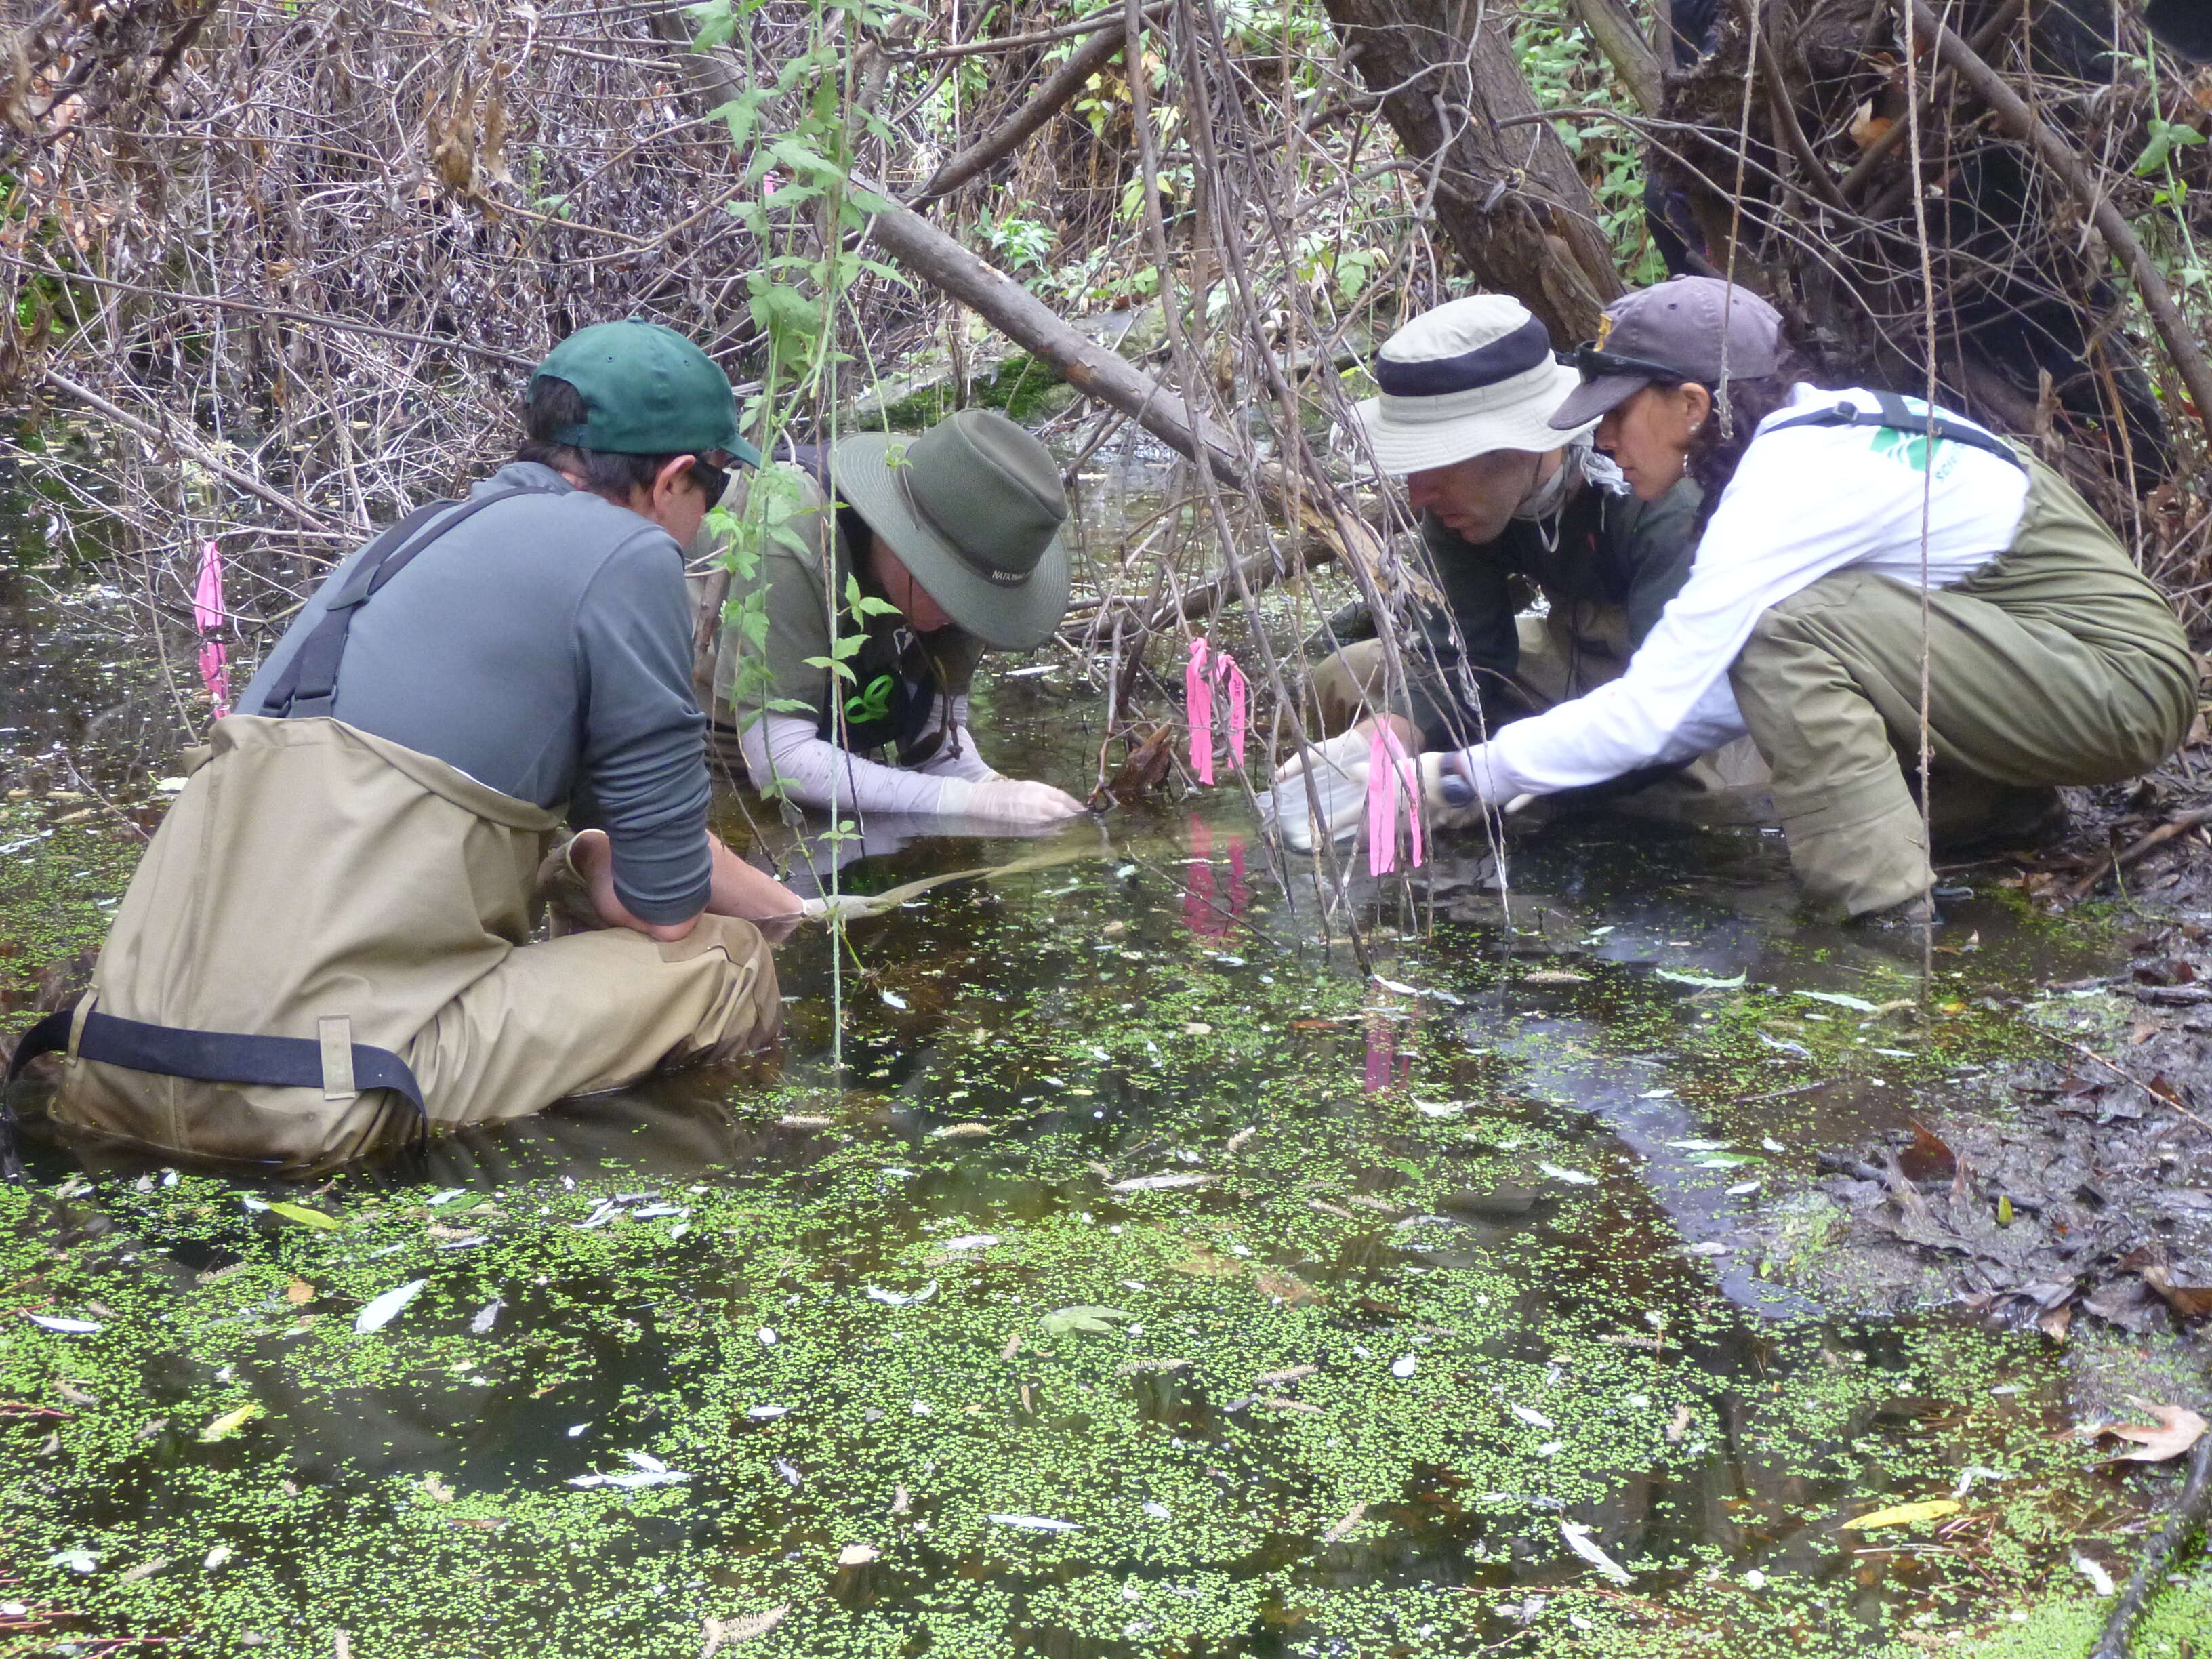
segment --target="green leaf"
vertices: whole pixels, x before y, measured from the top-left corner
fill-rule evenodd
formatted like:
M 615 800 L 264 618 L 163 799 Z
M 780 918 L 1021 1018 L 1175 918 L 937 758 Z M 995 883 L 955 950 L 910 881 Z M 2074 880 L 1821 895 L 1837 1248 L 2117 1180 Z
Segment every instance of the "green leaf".
M 1056 1336 L 1076 1333 L 1112 1334 L 1114 1322 L 1128 1322 L 1135 1317 L 1131 1314 L 1111 1307 L 1081 1304 L 1062 1309 L 1044 1316 L 1041 1322 L 1047 1334 Z
M 326 1213 L 295 1203 L 281 1201 L 270 1203 L 267 1206 L 270 1212 L 293 1222 L 320 1230 L 337 1230 L 342 1224 L 338 1219 Z

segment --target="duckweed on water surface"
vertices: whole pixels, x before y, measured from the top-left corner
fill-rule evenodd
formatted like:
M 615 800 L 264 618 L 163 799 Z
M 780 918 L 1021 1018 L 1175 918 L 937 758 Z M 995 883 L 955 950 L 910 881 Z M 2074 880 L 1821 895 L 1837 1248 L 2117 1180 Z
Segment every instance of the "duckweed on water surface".
M 1303 926 L 1224 862 L 1200 884 L 1179 848 L 1138 845 L 862 924 L 842 1074 L 824 1062 L 827 957 L 818 940 L 785 953 L 795 1037 L 776 1077 L 678 1079 L 306 1191 L 44 1149 L 33 1188 L 0 1193 L 0 1474 L 7 1497 L 0 1652 L 46 1652 L 94 1636 L 181 1637 L 191 1653 L 372 1656 L 1015 1655 L 1784 1654 L 1905 1651 L 1993 1626 L 2136 1513 L 2059 1426 L 2060 1381 L 2043 1345 L 1942 1320 L 1765 1319 L 1729 1297 L 1695 1231 L 1747 1179 L 1785 1170 L 1838 1110 L 1784 1091 L 1838 1078 L 1858 1113 L 1994 1047 L 2002 1020 L 1968 997 L 1928 1028 L 1765 987 L 1794 982 L 1883 1006 L 1880 968 L 1838 981 L 1761 956 L 1714 963 L 1694 905 L 1631 951 L 1595 896 L 1554 901 L 1567 925 L 1536 939 L 1468 921 L 1383 965 L 1393 991 L 1292 948 Z M 1839 1524 L 1875 1507 L 1957 1494 L 1962 1509 L 1927 1526 L 1858 1535 Z M 422 1289 L 376 1329 L 362 1310 L 418 1279 Z

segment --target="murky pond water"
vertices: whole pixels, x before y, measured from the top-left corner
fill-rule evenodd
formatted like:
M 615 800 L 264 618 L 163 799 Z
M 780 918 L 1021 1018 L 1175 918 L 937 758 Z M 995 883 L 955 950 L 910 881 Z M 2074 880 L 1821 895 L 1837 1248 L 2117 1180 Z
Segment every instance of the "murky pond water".
M 851 890 L 1050 850 L 1066 860 L 950 887 L 852 930 L 833 992 L 831 941 L 810 932 L 780 953 L 792 1029 L 780 1058 L 577 1103 L 306 1192 L 40 1141 L 30 1188 L 3 1194 L 1 1641 L 184 1637 L 191 1653 L 1158 1655 L 1859 1652 L 1997 1618 L 2110 1498 L 2052 1433 L 2059 1389 L 2043 1346 L 1940 1316 L 1856 1322 L 1815 1308 L 1742 1253 L 1736 1218 L 1810 1169 L 1810 1148 L 1894 1122 L 1996 1051 L 2010 987 L 2096 965 L 1989 895 L 1965 902 L 1923 1020 L 1904 966 L 1862 939 L 1799 924 L 1778 841 L 1595 818 L 1512 849 L 1509 903 L 1480 846 L 1447 845 L 1412 887 L 1353 883 L 1373 973 L 1322 933 L 1310 873 L 1279 884 L 1234 787 L 1019 842 L 945 837 L 888 823 L 833 849 L 727 799 L 723 827 Z M 1101 705 L 1061 670 L 985 689 L 1000 762 L 1087 785 Z M 1881 1504 L 1958 1498 L 1942 1522 L 1862 1534 L 1842 1524 Z

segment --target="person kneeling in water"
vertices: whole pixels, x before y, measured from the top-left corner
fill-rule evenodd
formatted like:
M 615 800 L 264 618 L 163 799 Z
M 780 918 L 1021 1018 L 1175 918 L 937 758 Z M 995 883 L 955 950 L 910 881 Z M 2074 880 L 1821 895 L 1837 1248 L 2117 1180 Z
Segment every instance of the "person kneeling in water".
M 1938 921 L 1917 782 L 1925 641 L 1932 827 L 1940 840 L 2031 836 L 2063 820 L 2054 786 L 2114 783 L 2154 768 L 2181 745 L 2197 711 L 2197 667 L 2174 611 L 2078 494 L 2030 452 L 1939 408 L 1882 391 L 1815 387 L 1782 341 L 1780 316 L 1759 297 L 1711 277 L 1680 276 L 1614 303 L 1601 339 L 1574 354 L 1583 380 L 1550 421 L 1564 431 L 1589 422 L 1641 500 L 1657 501 L 1687 475 L 1704 487 L 1708 514 L 1689 574 L 1619 679 L 1498 732 L 1485 744 L 1420 757 L 1425 800 L 1442 811 L 1583 787 L 1748 733 L 1771 769 L 1771 793 L 1796 870 L 1811 899 L 1854 915 L 1917 927 Z
M 1014 827 L 1041 827 L 1083 812 L 1083 803 L 1049 783 L 1004 777 L 979 755 L 969 725 L 969 684 L 985 648 L 1030 650 L 1051 638 L 1068 605 L 1069 565 L 1059 533 L 1068 511 L 1056 464 L 1037 439 L 995 411 L 961 410 L 912 441 L 879 433 L 854 433 L 733 481 L 725 503 L 746 539 L 750 572 L 732 581 L 732 621 L 721 623 L 724 584 L 717 574 L 700 581 L 710 607 L 711 705 L 723 731 L 734 730 L 754 787 L 808 807 L 964 816 Z M 709 544 L 693 568 L 732 564 L 729 551 Z M 832 623 L 853 653 L 837 657 Z
M 436 1130 L 529 1114 L 564 1096 L 613 1089 L 673 1061 L 725 1057 L 766 1046 L 781 1026 L 776 973 L 756 920 L 796 915 L 799 900 L 737 859 L 708 833 L 705 722 L 691 691 L 682 552 L 744 445 L 727 379 L 696 346 L 659 325 L 620 321 L 584 329 L 554 349 L 529 384 L 520 455 L 460 501 L 425 506 L 341 563 L 295 620 L 229 716 L 218 721 L 130 885 L 81 1006 L 40 1022 L 17 1053 L 65 1052 L 56 1118 L 166 1152 L 308 1168 L 332 1164 Z M 534 878 L 566 818 L 589 827 L 568 857 L 605 926 L 531 944 Z

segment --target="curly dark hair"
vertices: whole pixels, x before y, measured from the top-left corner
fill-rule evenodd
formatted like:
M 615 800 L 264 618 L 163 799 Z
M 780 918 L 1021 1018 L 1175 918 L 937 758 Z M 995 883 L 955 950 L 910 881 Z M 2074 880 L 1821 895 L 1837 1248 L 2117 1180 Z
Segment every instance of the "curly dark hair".
M 1701 532 L 1762 421 L 1788 403 L 1793 386 L 1803 382 L 1820 383 L 1811 364 L 1786 344 L 1780 349 L 1773 372 L 1759 377 L 1732 379 L 1727 383 L 1727 419 L 1722 418 L 1720 395 L 1715 391 L 1713 412 L 1693 436 L 1686 462 L 1687 474 L 1705 492 L 1696 527 Z

